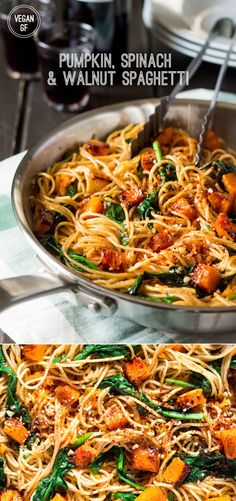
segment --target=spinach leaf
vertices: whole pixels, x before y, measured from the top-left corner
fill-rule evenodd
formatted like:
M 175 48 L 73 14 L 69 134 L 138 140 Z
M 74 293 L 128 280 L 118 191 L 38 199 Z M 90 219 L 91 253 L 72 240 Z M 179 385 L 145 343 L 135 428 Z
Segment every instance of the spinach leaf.
M 68 489 L 67 483 L 64 479 L 67 472 L 76 466 L 70 461 L 70 457 L 67 453 L 73 448 L 75 448 L 83 444 L 93 433 L 89 433 L 79 438 L 72 446 L 66 447 L 60 450 L 57 455 L 54 463 L 51 475 L 47 477 L 40 481 L 32 497 L 32 501 L 50 501 L 56 492 L 60 493 L 65 494 Z
M 196 388 L 196 386 L 185 381 L 172 379 L 170 378 L 166 378 L 165 380 L 165 384 L 172 385 L 174 385 L 182 387 L 192 388 L 192 389 Z
M 191 470 L 185 480 L 185 483 L 196 482 L 200 480 L 203 480 L 206 476 L 211 475 L 220 478 L 225 477 L 229 478 L 236 479 L 236 460 L 229 460 L 223 455 L 217 451 L 218 452 L 214 452 L 202 453 L 196 456 L 191 456 L 184 453 L 177 454 L 177 457 L 180 457 L 185 463 L 191 467 Z
M 54 255 L 58 256 L 63 263 L 68 264 L 68 262 L 70 266 L 74 268 L 78 271 L 82 271 L 83 272 L 84 270 L 69 261 L 64 254 L 63 254 L 61 245 L 57 241 L 54 236 L 50 235 L 48 235 L 41 238 L 40 241 L 41 244 Z M 73 260 L 86 266 L 91 269 L 97 269 L 97 267 L 92 263 L 82 254 L 76 252 L 72 250 L 71 249 L 68 253 L 68 254 Z
M 190 281 L 187 285 L 185 282 L 185 278 L 192 274 L 194 267 L 187 266 L 185 267 L 170 267 L 169 272 L 159 273 L 145 272 L 137 277 L 132 287 L 127 291 L 131 295 L 137 295 L 140 287 L 145 280 L 152 279 L 156 278 L 162 282 L 167 285 L 178 287 L 195 287 Z
M 169 419 L 178 419 L 186 421 L 191 420 L 204 420 L 204 413 L 189 413 L 178 411 L 161 406 L 151 401 L 146 395 L 146 394 L 135 389 L 133 385 L 121 374 L 117 374 L 106 378 L 100 383 L 99 387 L 104 388 L 110 387 L 110 393 L 117 395 L 128 395 L 133 397 L 144 403 L 148 406 L 154 410 L 159 414 Z
M 173 164 L 169 163 L 163 163 L 160 167 L 159 171 L 162 181 L 163 184 L 169 181 L 173 181 L 177 180 L 176 169 L 176 168 Z
M 107 202 L 106 200 L 106 206 L 107 208 L 105 212 L 105 216 L 106 216 L 112 220 L 120 224 L 124 222 L 125 218 L 125 214 L 123 209 L 121 205 L 117 203 Z
M 67 194 L 72 198 L 76 195 L 77 191 L 76 183 L 75 182 L 73 183 L 68 187 Z
M 21 400 L 16 394 L 17 382 L 18 380 L 16 375 L 12 369 L 7 365 L 5 357 L 3 351 L 2 346 L 0 346 L 0 373 L 9 376 L 9 379 L 7 391 L 7 400 L 6 407 L 5 411 L 6 417 L 11 417 L 14 415 L 22 420 L 22 423 L 29 429 L 31 425 L 31 418 L 28 410 Z
M 4 471 L 4 461 L 3 457 L 0 456 L 0 491 L 5 488 L 7 483 L 7 479 Z
M 52 362 L 54 364 L 68 360 L 67 359 L 68 354 L 67 356 L 67 354 L 63 354 L 55 357 L 54 358 Z
M 206 378 L 201 374 L 194 372 L 190 375 L 189 379 L 189 383 L 193 385 L 196 388 L 201 388 L 203 391 L 205 395 L 210 395 L 212 391 L 212 388 L 210 383 L 208 379 Z
M 102 344 L 104 345 L 96 344 L 90 344 L 92 345 L 87 345 L 79 354 L 75 356 L 74 360 L 81 360 L 85 359 L 91 354 L 97 353 L 96 354 L 101 358 L 113 357 L 122 356 L 129 358 L 131 354 L 130 351 L 129 347 L 125 345 L 110 345 Z M 139 349 L 140 347 L 141 346 L 137 346 L 134 348 Z
M 158 209 L 158 193 L 159 192 L 155 191 L 152 193 L 147 195 L 147 196 L 137 207 L 137 211 L 139 214 L 142 220 L 144 220 L 148 218 L 152 209 Z
M 114 494 L 113 499 L 117 499 L 121 501 L 135 501 L 135 500 L 138 496 L 138 495 L 130 493 L 126 493 L 118 492 Z
M 160 142 L 157 140 L 155 141 L 154 141 L 152 145 L 155 153 L 157 162 L 162 160 L 163 157 L 162 154 Z
M 168 501 L 174 501 L 175 499 L 174 493 L 173 492 L 169 492 L 168 495 Z
M 171 304 L 176 300 L 175 296 L 172 295 L 164 297 L 146 296 L 144 296 L 138 295 L 139 298 L 153 301 L 157 302 L 161 302 L 169 304 Z
M 100 454 L 93 462 L 88 468 L 93 472 L 91 473 L 97 474 L 105 463 L 113 458 L 115 454 L 116 448 L 115 446 L 114 446 L 109 449 L 109 450 L 105 452 Z
M 236 175 L 236 165 L 230 162 L 219 160 L 215 161 L 213 161 L 206 164 L 200 167 L 201 170 L 206 169 L 204 168 L 214 167 L 214 172 L 219 183 L 222 185 L 222 176 L 225 174 L 231 173 L 235 173 Z
M 128 245 L 129 241 L 129 237 L 123 232 L 121 232 L 120 235 L 120 240 L 121 244 L 125 246 Z
M 34 432 L 35 433 L 31 433 L 27 439 L 24 444 L 24 447 L 30 450 L 32 447 L 32 446 L 35 442 L 38 436 L 38 433 Z
M 125 455 L 123 450 L 121 447 L 117 447 L 117 454 L 116 467 L 117 473 L 119 480 L 120 480 L 128 484 L 137 489 L 144 490 L 145 490 L 145 487 L 141 485 L 136 483 L 127 473 L 125 466 Z
M 68 254 L 71 258 L 77 262 L 82 264 L 86 266 L 91 269 L 96 270 L 97 268 L 94 264 L 87 259 L 83 254 L 80 254 L 74 251 L 69 251 Z M 85 271 L 83 270 L 70 262 L 70 266 L 72 266 L 75 268 L 80 271 Z

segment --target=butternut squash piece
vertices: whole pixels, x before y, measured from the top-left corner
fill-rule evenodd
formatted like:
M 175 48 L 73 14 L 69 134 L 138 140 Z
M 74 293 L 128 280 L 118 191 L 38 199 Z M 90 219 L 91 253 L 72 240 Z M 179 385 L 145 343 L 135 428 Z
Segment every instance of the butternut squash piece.
M 185 197 L 179 197 L 179 198 L 170 204 L 169 209 L 174 212 L 181 216 L 187 217 L 190 221 L 192 221 L 197 218 L 197 214 L 195 208 L 191 205 Z
M 220 437 L 224 450 L 226 457 L 231 460 L 236 459 L 236 428 L 231 428 L 233 429 L 223 430 L 220 433 Z
M 234 173 L 227 173 L 222 176 L 222 181 L 226 190 L 233 196 L 235 197 L 236 195 L 236 174 Z
M 29 435 L 29 432 L 22 423 L 21 421 L 15 418 L 9 418 L 9 419 L 5 421 L 4 425 L 3 430 L 10 438 L 14 440 L 18 443 L 22 445 L 25 442 Z
M 155 447 L 151 446 L 150 447 L 146 446 L 138 446 L 137 448 L 132 450 L 132 465 L 131 465 L 134 470 L 147 471 L 155 473 L 157 473 L 159 469 L 160 458 L 159 457 L 159 452 Z
M 217 288 L 219 284 L 221 277 L 220 273 L 212 266 L 206 265 L 202 263 L 199 263 L 194 272 L 192 279 L 194 283 L 196 283 L 199 288 L 204 290 L 206 293 L 211 294 L 216 291 Z
M 154 148 L 149 147 L 149 148 L 144 149 L 141 154 L 141 165 L 144 170 L 146 170 L 150 171 L 155 163 L 156 163 L 156 155 L 153 149 Z
M 117 251 L 110 249 L 104 249 L 102 250 L 101 259 L 99 266 L 100 268 L 105 271 L 111 271 L 120 272 L 124 271 L 126 264 L 126 257 L 124 252 L 122 251 Z
M 22 350 L 22 353 L 25 359 L 36 362 L 39 362 L 43 360 L 45 355 L 46 349 L 46 345 L 41 344 L 39 345 L 32 345 L 28 344 L 30 345 L 25 345 Z
M 105 415 L 105 419 L 107 426 L 107 427 L 110 431 L 115 430 L 119 428 L 124 428 L 126 425 L 128 421 L 121 409 L 119 405 L 114 405 L 109 408 Z
M 69 186 L 72 182 L 74 177 L 68 174 L 57 174 L 55 177 L 55 186 L 56 192 L 58 196 L 64 196 L 67 194 L 67 190 Z
M 215 193 L 209 193 L 207 197 L 210 204 L 213 210 L 218 214 L 222 212 L 226 214 L 229 214 L 233 206 L 234 199 L 231 195 L 220 193 Z
M 151 487 L 149 487 L 142 492 L 137 498 L 136 501 L 167 501 L 167 496 L 163 489 L 159 487 L 155 486 Z
M 150 372 L 144 360 L 139 357 L 134 357 L 132 360 L 124 364 L 123 370 L 125 375 L 127 379 L 135 385 L 137 386 L 149 378 L 150 374 Z
M 0 501 L 24 501 L 24 497 L 21 495 L 17 489 L 6 489 L 0 493 Z
M 186 463 L 179 458 L 174 458 L 171 462 L 167 467 L 164 473 L 163 477 L 166 482 L 171 484 L 176 487 L 180 486 L 184 481 L 189 473 L 191 469 Z
M 217 218 L 215 222 L 215 228 L 217 233 L 220 238 L 225 237 L 230 240 L 234 241 L 236 237 L 236 224 L 231 222 L 227 215 L 223 213 L 220 213 Z
M 222 148 L 223 144 L 223 140 L 213 131 L 212 130 L 208 130 L 206 134 L 206 136 L 204 146 L 207 149 L 211 151 L 213 151 L 216 149 Z
M 166 230 L 162 230 L 152 237 L 149 243 L 148 248 L 149 248 L 154 252 L 159 252 L 173 245 L 175 240 L 174 235 L 170 232 Z
M 66 501 L 66 498 L 57 493 L 51 500 L 52 501 Z
M 181 395 L 177 398 L 177 403 L 180 407 L 188 409 L 189 408 L 193 408 L 197 406 L 205 404 L 205 398 L 203 394 L 203 390 L 199 388 L 197 388 Z
M 96 192 L 100 192 L 108 183 L 108 181 L 107 180 L 96 177 L 94 178 L 89 178 L 89 180 L 87 186 L 87 191 L 89 194 L 90 195 Z
M 101 215 L 104 211 L 103 205 L 102 202 L 102 198 L 99 196 L 93 196 L 95 197 L 91 197 L 86 204 L 83 212 L 89 213 L 87 212 L 94 213 L 101 213 Z
M 85 147 L 89 153 L 93 156 L 105 156 L 109 154 L 110 152 L 110 145 L 102 141 L 94 139 L 94 140 L 87 141 L 85 144 Z
M 209 500 L 207 501 L 231 501 L 231 497 L 228 495 L 224 496 L 220 496 L 220 497 L 209 498 Z
M 78 447 L 74 453 L 70 458 L 70 460 L 78 469 L 82 469 L 86 468 L 93 462 L 95 455 L 93 448 L 87 445 L 83 445 L 79 447 Z
M 55 392 L 57 398 L 62 405 L 72 405 L 79 400 L 80 394 L 76 389 L 68 385 L 62 385 L 56 387 Z
M 137 186 L 134 186 L 120 193 L 119 197 L 125 204 L 128 208 L 130 208 L 136 205 L 137 205 L 144 200 L 145 196 L 142 190 L 142 189 Z
M 173 138 L 174 128 L 172 127 L 166 127 L 157 137 L 157 139 L 163 147 L 163 145 L 169 145 L 171 141 Z

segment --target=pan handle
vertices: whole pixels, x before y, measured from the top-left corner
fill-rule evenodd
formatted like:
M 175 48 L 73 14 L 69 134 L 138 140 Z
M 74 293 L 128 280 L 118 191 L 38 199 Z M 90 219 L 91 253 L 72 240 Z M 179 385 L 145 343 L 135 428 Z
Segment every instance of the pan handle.
M 0 312 L 18 303 L 52 293 L 61 292 L 69 290 L 77 294 L 80 304 L 87 307 L 92 311 L 98 313 L 98 312 L 105 316 L 110 316 L 114 314 L 117 308 L 115 301 L 108 297 L 98 294 L 94 295 L 91 291 L 86 290 L 74 283 L 65 282 L 56 276 L 44 272 L 43 275 L 29 275 L 21 276 L 0 280 Z
M 73 284 L 65 283 L 57 277 L 49 274 L 45 272 L 43 275 L 27 275 L 0 280 L 0 312 L 20 302 L 27 300 L 36 298 L 49 293 L 60 292 L 73 288 Z

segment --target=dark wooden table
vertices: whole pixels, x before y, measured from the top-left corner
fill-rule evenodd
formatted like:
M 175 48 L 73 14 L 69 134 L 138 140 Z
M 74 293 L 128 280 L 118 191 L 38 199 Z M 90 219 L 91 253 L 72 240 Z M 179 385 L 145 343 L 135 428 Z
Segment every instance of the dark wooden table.
M 5 60 L 1 40 L 0 45 L 0 160 L 32 146 L 38 140 L 53 128 L 72 116 L 72 114 L 57 112 L 48 106 L 44 100 L 40 82 L 35 80 L 29 83 L 26 95 L 22 95 L 22 85 L 18 80 L 13 80 L 6 75 Z M 133 0 L 133 9 L 129 37 L 129 52 L 144 52 L 148 50 L 159 52 L 172 52 L 173 68 L 183 70 L 189 62 L 189 58 L 178 54 L 159 42 L 154 37 L 150 37 L 143 24 L 141 16 L 142 0 Z M 170 89 L 166 87 L 161 88 L 145 87 L 127 87 L 116 85 L 112 87 L 91 87 L 90 92 L 91 96 L 90 101 L 85 110 L 131 99 L 145 98 L 167 94 Z M 218 69 L 215 65 L 204 63 L 197 75 L 192 81 L 189 88 L 202 87 L 212 88 L 217 75 Z M 232 92 L 236 92 L 236 70 L 229 69 L 222 89 Z M 22 123 L 19 123 L 19 101 L 24 97 L 24 114 Z M 21 127 L 21 137 L 16 138 Z

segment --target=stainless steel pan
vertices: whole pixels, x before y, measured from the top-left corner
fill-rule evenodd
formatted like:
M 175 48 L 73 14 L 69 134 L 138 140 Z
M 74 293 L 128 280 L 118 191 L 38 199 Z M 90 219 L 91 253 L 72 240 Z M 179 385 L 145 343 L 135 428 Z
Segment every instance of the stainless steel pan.
M 191 342 L 199 341 L 199 334 L 207 334 L 206 343 L 209 339 L 222 340 L 220 334 L 234 332 L 236 323 L 236 308 L 228 308 L 178 307 L 174 305 L 160 304 L 136 298 L 95 285 L 67 268 L 43 248 L 34 235 L 32 229 L 32 216 L 30 206 L 31 182 L 34 175 L 39 171 L 46 168 L 61 157 L 64 152 L 74 146 L 88 139 L 94 133 L 101 139 L 110 132 L 131 122 L 146 120 L 159 100 L 143 100 L 124 103 L 103 108 L 89 112 L 68 121 L 53 131 L 40 141 L 36 145 L 24 158 L 18 168 L 13 181 L 12 195 L 13 207 L 18 223 L 28 240 L 35 250 L 38 257 L 48 271 L 38 276 L 23 276 L 0 281 L 0 310 L 9 307 L 20 301 L 55 292 L 62 292 L 69 289 L 75 293 L 79 304 L 83 304 L 92 310 L 106 316 L 115 315 L 125 318 L 142 325 L 152 327 L 157 330 L 161 328 L 176 333 L 176 339 L 182 340 L 191 333 Z M 209 103 L 202 101 L 178 99 L 169 110 L 166 120 L 166 124 L 171 123 L 184 128 L 194 135 L 198 134 L 201 121 Z M 226 141 L 227 146 L 236 149 L 236 105 L 219 103 L 216 110 L 214 128 Z M 226 336 L 223 341 L 228 341 Z

